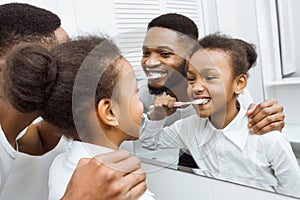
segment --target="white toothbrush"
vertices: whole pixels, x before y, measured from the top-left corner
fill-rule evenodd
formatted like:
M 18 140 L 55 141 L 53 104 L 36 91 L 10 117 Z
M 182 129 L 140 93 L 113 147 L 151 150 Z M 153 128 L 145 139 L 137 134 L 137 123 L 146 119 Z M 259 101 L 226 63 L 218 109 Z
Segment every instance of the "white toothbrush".
M 203 104 L 209 101 L 207 100 L 209 99 L 196 99 L 196 100 L 188 102 L 174 102 L 173 106 L 176 107 L 180 107 L 184 105 L 196 104 L 201 105 L 199 104 Z
M 174 102 L 173 106 L 176 107 L 180 107 L 184 105 L 197 104 L 199 105 L 202 104 L 206 103 L 210 100 L 206 99 L 196 99 L 196 100 L 188 102 Z M 150 108 L 150 110 L 153 110 L 154 109 L 154 105 L 151 105 Z

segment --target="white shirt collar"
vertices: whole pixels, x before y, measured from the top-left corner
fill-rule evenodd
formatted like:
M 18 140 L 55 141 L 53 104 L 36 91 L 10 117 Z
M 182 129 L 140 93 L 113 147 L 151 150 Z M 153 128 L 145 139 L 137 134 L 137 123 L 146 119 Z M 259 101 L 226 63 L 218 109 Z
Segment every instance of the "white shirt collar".
M 215 129 L 216 132 L 222 132 L 225 136 L 228 139 L 242 150 L 245 146 L 247 141 L 247 138 L 249 134 L 249 130 L 247 125 L 248 123 L 248 119 L 246 115 L 246 111 L 241 106 L 239 111 L 235 118 L 223 129 Z
M 112 152 L 115 150 L 101 146 L 83 142 L 75 141 L 73 141 L 71 145 L 71 150 L 70 152 L 69 159 L 77 164 L 80 159 L 83 158 L 91 158 L 97 155 L 107 153 Z

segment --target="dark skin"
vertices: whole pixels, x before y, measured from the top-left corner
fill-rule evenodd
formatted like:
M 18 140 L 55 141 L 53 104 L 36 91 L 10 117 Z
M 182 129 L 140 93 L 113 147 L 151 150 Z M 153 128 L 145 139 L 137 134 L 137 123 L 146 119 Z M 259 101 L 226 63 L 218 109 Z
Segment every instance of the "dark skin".
M 146 176 L 145 172 L 140 168 L 141 164 L 138 158 L 131 156 L 127 151 L 119 150 L 118 151 L 101 155 L 91 159 L 84 158 L 80 160 L 68 186 L 65 194 L 61 200 L 79 200 L 83 199 L 88 200 L 135 200 L 144 193 L 147 187 L 145 180 Z M 78 188 L 82 188 L 79 191 Z
M 249 119 L 249 123 L 248 126 L 250 129 L 250 133 L 262 134 L 275 130 L 282 130 L 284 126 L 284 122 L 285 116 L 283 112 L 283 107 L 279 105 L 278 104 L 277 100 L 273 99 L 269 99 L 255 106 L 255 104 L 251 104 L 247 112 L 247 115 Z
M 61 137 L 60 135 L 54 133 L 59 133 L 59 130 L 54 126 L 44 121 L 41 121 L 40 123 L 34 124 L 29 125 L 27 130 L 24 136 L 18 140 L 18 147 L 19 151 L 26 153 L 30 155 L 42 155 L 50 151 L 56 146 L 59 141 Z M 34 140 L 35 144 L 32 144 Z

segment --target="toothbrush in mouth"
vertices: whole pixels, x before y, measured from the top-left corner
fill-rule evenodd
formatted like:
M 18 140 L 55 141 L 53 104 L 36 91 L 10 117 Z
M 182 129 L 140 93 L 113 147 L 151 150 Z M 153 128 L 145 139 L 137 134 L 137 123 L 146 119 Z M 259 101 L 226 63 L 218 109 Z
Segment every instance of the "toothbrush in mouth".
M 172 106 L 177 107 L 182 107 L 180 106 L 194 104 L 198 105 L 207 103 L 209 100 L 207 99 L 196 99 L 196 100 L 188 102 L 174 102 L 174 105 Z
M 173 106 L 177 108 L 178 107 L 182 107 L 180 106 L 194 104 L 199 105 L 207 103 L 209 100 L 210 99 L 196 99 L 196 100 L 188 102 L 174 102 Z M 150 110 L 153 110 L 154 109 L 154 105 L 151 105 L 150 108 Z

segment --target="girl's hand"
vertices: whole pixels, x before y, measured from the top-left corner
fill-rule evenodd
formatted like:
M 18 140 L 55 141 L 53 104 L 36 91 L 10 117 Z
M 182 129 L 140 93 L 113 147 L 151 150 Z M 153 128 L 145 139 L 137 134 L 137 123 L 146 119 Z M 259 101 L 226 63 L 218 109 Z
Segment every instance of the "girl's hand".
M 176 108 L 173 106 L 176 100 L 175 98 L 170 96 L 171 95 L 167 95 L 165 96 L 160 96 L 156 98 L 154 102 L 153 109 L 149 115 L 150 120 L 161 120 L 168 116 L 172 114 L 176 111 Z

